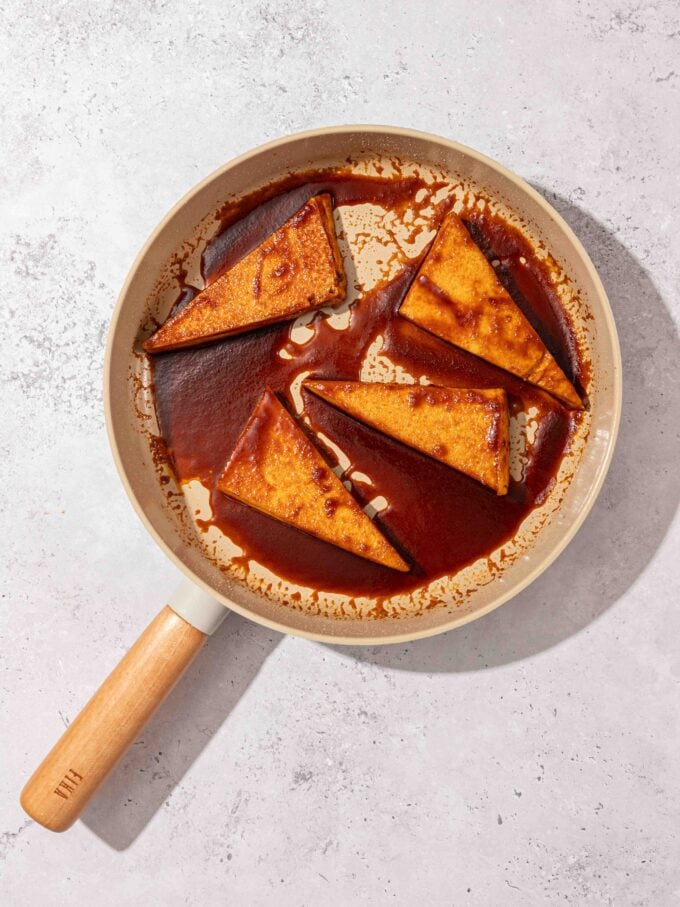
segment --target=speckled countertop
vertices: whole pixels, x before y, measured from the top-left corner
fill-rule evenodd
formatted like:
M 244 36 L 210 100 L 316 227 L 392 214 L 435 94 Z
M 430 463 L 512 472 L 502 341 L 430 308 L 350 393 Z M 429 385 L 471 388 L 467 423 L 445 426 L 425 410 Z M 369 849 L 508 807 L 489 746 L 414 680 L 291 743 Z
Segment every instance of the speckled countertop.
M 189 4 L 175 0 L 131 3 L 8 1 L 2 8 L 0 111 L 0 280 L 3 287 L 1 480 L 2 594 L 0 899 L 4 905 L 378 905 L 677 904 L 680 897 L 680 786 L 679 375 L 680 17 L 676 2 L 433 3 L 377 2 L 245 2 Z M 193 184 L 240 151 L 290 131 L 341 122 L 385 122 L 433 131 L 476 147 L 522 174 L 552 201 L 583 240 L 605 282 L 619 327 L 625 367 L 625 409 L 619 446 L 603 494 L 580 534 L 549 572 L 512 603 L 456 633 L 398 648 L 338 649 L 279 636 L 232 615 L 80 822 L 60 837 L 27 821 L 16 800 L 27 775 L 174 587 L 177 573 L 148 537 L 120 487 L 105 437 L 100 386 L 103 346 L 114 301 L 135 253 L 162 215 Z

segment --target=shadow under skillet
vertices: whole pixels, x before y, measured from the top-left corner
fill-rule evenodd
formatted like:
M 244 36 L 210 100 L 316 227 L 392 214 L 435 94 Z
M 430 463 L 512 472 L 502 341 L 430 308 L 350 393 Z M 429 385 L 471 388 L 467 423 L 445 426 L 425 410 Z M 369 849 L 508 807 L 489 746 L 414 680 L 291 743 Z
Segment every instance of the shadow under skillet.
M 132 844 L 166 801 L 238 703 L 281 638 L 277 633 L 246 620 L 232 612 L 215 636 L 211 637 L 179 683 L 134 743 L 84 813 L 82 820 L 96 835 L 115 850 L 123 851 Z
M 680 341 L 673 320 L 650 276 L 630 252 L 599 222 L 563 198 L 536 186 L 571 226 L 587 250 L 603 282 L 612 307 L 620 338 L 624 381 L 622 422 L 616 450 L 603 490 L 581 530 L 555 563 L 525 591 L 488 616 L 449 633 L 403 645 L 376 647 L 342 647 L 340 651 L 360 661 L 398 670 L 430 672 L 462 672 L 479 670 L 521 660 L 552 647 L 580 631 L 606 611 L 630 588 L 653 558 L 676 513 L 680 496 L 680 471 L 678 465 L 680 414 Z
M 586 247 L 603 281 L 615 315 L 622 349 L 624 376 L 624 402 L 621 428 L 615 455 L 603 491 L 581 530 L 556 562 L 524 592 L 493 613 L 458 630 L 402 646 L 336 647 L 341 654 L 386 668 L 434 673 L 481 670 L 530 657 L 581 631 L 617 601 L 644 571 L 663 539 L 676 512 L 680 495 L 680 472 L 677 468 L 678 432 L 680 424 L 680 343 L 675 325 L 648 273 L 606 228 L 569 202 L 537 187 L 566 219 Z M 281 637 L 232 613 L 221 632 L 209 640 L 206 647 L 111 776 L 84 815 L 83 821 L 96 835 L 118 851 L 129 847 L 152 819 L 238 703 Z

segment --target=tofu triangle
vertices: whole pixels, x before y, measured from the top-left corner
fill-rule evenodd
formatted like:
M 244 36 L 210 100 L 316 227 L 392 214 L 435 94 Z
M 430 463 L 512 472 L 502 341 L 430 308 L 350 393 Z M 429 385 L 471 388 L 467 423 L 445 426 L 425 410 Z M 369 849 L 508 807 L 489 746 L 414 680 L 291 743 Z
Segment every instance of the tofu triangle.
M 216 484 L 220 491 L 280 521 L 366 559 L 405 573 L 410 568 L 390 544 L 333 472 L 313 443 L 269 388 L 261 399 L 237 442 L 233 453 Z
M 471 237 L 461 219 L 453 212 L 446 217 L 399 310 L 401 315 L 448 342 L 464 349 L 510 372 L 550 393 L 571 408 L 583 408 L 581 399 L 537 333 L 499 280 L 493 268 Z
M 336 239 L 330 195 L 324 194 L 311 198 L 279 229 L 216 280 L 161 326 L 143 345 L 145 351 L 153 353 L 201 344 L 276 322 L 291 319 L 303 312 L 328 304 L 340 302 L 346 296 L 346 279 Z
M 303 386 L 357 419 L 443 463 L 476 479 L 501 495 L 507 493 L 509 480 L 509 439 L 507 398 L 504 389 L 470 389 L 415 385 L 308 380 Z

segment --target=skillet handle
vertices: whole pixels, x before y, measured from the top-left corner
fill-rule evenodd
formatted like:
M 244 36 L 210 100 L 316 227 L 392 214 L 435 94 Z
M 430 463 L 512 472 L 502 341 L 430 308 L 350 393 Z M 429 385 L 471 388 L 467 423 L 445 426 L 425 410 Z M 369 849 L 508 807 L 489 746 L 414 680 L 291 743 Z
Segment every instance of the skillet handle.
M 21 805 L 28 815 L 49 830 L 60 832 L 68 829 L 79 816 L 102 783 L 192 661 L 210 633 L 229 611 L 189 583 L 183 584 L 173 598 L 173 607 L 167 606 L 158 614 L 68 728 L 28 781 L 21 794 Z M 192 622 L 179 615 L 178 611 L 187 615 Z

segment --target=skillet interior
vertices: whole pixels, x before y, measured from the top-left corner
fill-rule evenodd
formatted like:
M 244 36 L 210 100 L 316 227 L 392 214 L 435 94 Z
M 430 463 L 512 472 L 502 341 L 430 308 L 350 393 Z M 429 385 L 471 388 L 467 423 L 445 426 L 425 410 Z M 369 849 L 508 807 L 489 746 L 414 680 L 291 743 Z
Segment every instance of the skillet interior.
M 465 148 L 428 135 L 383 127 L 343 127 L 294 136 L 253 151 L 221 169 L 189 193 L 157 228 L 138 257 L 123 288 L 111 329 L 107 354 L 105 395 L 108 427 L 115 459 L 133 503 L 156 540 L 183 571 L 236 611 L 282 631 L 335 642 L 369 643 L 402 641 L 447 630 L 482 615 L 513 596 L 546 568 L 577 530 L 599 491 L 613 450 L 619 418 L 621 386 L 619 350 L 614 324 L 604 291 L 584 250 L 555 212 L 532 189 L 494 163 Z M 158 281 L 174 255 L 203 229 L 224 202 L 249 192 L 290 172 L 336 165 L 348 158 L 400 159 L 438 168 L 484 188 L 487 194 L 520 218 L 533 238 L 542 239 L 579 290 L 583 327 L 587 337 L 592 373 L 588 438 L 580 447 L 542 514 L 535 514 L 542 527 L 516 559 L 492 582 L 466 572 L 447 584 L 446 606 L 422 612 L 416 617 L 376 620 L 337 620 L 287 608 L 232 579 L 204 555 L 187 530 L 183 498 L 177 497 L 171 507 L 159 482 L 154 457 L 158 452 L 148 440 L 148 414 L 143 360 L 134 350 L 140 327 L 148 316 L 149 299 L 158 297 Z

